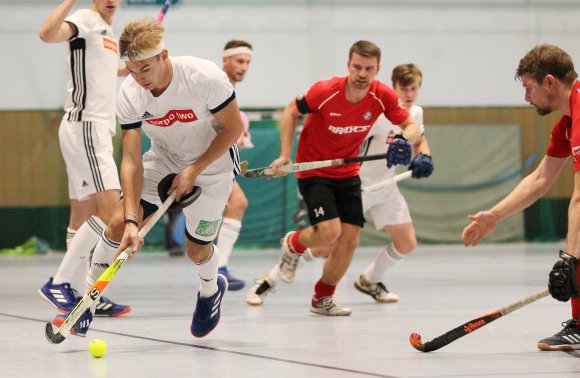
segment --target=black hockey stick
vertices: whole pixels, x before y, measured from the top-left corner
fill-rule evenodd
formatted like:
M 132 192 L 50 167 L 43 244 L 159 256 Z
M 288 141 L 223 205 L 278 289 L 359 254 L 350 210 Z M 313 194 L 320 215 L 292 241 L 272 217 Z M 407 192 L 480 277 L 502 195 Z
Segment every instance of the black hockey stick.
M 549 295 L 547 288 L 500 309 L 472 320 L 434 339 L 423 344 L 421 341 L 421 336 L 417 333 L 410 334 L 410 342 L 413 347 L 419 351 L 424 352 L 428 352 L 437 350 L 470 333 L 486 325 L 499 318 L 525 306 Z
M 368 161 L 385 159 L 385 163 L 387 158 L 386 154 L 375 154 L 377 155 L 357 156 L 359 157 L 342 158 L 319 161 L 289 164 L 278 167 L 278 171 L 290 173 L 335 166 Z M 240 166 L 241 168 L 241 175 L 245 177 L 252 178 L 267 176 L 272 176 L 273 170 L 269 167 L 265 167 L 253 169 L 247 169 L 247 162 L 242 162 Z
M 132 247 L 129 245 L 101 275 L 69 314 L 57 331 L 54 331 L 51 322 L 47 322 L 45 328 L 45 335 L 48 341 L 53 344 L 58 344 L 65 340 L 72 328 L 82 315 L 91 305 L 105 289 L 129 256 Z M 153 215 L 148 219 L 139 232 L 139 238 L 142 240 L 155 224 L 175 201 L 176 193 L 174 190 Z M 184 204 L 190 204 L 200 196 L 201 192 L 201 187 L 194 186 L 192 193 L 179 203 Z

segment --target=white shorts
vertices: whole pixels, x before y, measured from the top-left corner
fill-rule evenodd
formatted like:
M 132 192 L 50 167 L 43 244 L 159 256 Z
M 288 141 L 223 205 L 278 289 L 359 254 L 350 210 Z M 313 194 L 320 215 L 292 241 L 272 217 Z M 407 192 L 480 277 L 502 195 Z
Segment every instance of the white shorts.
M 66 165 L 68 179 L 69 199 L 82 200 L 96 193 L 115 189 L 120 191 L 120 184 L 117 167 L 113 155 L 112 133 L 110 126 L 104 123 L 92 121 L 72 122 L 62 119 L 59 130 L 59 139 L 61 151 Z
M 365 214 L 368 212 L 372 218 L 377 230 L 383 229 L 385 226 L 411 223 L 412 219 L 405 199 L 396 185 L 391 185 L 376 191 L 370 192 L 362 192 L 363 210 Z
M 193 203 L 183 210 L 186 220 L 186 229 L 189 239 L 199 244 L 211 242 L 215 239 L 222 222 L 225 209 L 233 184 L 234 175 L 232 171 L 224 173 L 207 175 L 202 174 L 198 176 L 195 185 L 200 186 L 202 190 L 200 197 Z M 158 184 L 168 174 L 181 172 L 188 164 L 178 164 L 168 158 L 163 156 L 158 152 L 148 151 L 143 155 L 144 173 L 144 183 L 142 199 L 159 207 L 161 203 L 157 190 Z

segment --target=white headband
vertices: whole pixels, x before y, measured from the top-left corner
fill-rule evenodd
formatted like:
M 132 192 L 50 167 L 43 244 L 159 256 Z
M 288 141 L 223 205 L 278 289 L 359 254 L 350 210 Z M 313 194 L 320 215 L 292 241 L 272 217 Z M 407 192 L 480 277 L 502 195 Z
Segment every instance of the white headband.
M 141 52 L 137 54 L 130 56 L 125 53 L 121 58 L 124 62 L 131 61 L 140 61 L 148 59 L 157 55 L 161 53 L 165 48 L 163 40 L 161 40 L 159 44 L 155 47 Z
M 223 55 L 224 58 L 236 55 L 243 54 L 247 54 L 251 56 L 252 56 L 252 49 L 246 46 L 241 46 L 239 47 L 231 48 L 224 50 Z

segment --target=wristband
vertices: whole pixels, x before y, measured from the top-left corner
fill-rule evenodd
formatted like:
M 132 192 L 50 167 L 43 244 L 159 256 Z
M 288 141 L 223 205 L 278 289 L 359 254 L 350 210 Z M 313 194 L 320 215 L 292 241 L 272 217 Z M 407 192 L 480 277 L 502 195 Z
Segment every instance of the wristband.
M 137 215 L 129 213 L 125 213 L 124 215 L 124 219 L 127 220 L 132 220 L 136 222 L 138 221 L 138 219 Z
M 129 224 L 133 224 L 138 227 L 138 222 L 132 219 L 125 219 L 124 223 L 125 225 Z

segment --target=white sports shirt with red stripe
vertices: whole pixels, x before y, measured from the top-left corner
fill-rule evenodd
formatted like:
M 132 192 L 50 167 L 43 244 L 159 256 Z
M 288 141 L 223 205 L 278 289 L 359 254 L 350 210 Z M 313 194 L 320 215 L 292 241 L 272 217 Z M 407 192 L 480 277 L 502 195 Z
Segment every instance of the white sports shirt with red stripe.
M 90 121 L 99 121 L 109 124 L 114 135 L 116 127 L 115 116 L 115 99 L 117 90 L 118 46 L 117 40 L 113 33 L 112 26 L 106 23 L 98 13 L 89 9 L 82 9 L 67 17 L 65 21 L 72 23 L 78 32 L 68 43 L 67 56 L 70 66 L 67 72 L 67 98 L 65 104 L 65 119 L 71 122 Z
M 296 157 L 297 162 L 315 161 L 358 156 L 360 146 L 380 114 L 384 114 L 393 124 L 399 124 L 405 121 L 409 116 L 408 112 L 399 100 L 395 92 L 385 84 L 377 80 L 372 82 L 366 96 L 359 102 L 355 104 L 348 102 L 345 95 L 345 84 L 348 77 L 334 77 L 330 79 L 318 82 L 311 87 L 302 99 L 297 99 L 299 110 L 305 111 L 300 105 L 300 101 L 305 101 L 309 109 L 309 114 L 299 139 Z M 304 178 L 316 176 L 334 179 L 342 179 L 357 176 L 359 169 L 359 164 L 350 164 L 296 173 L 297 177 Z
M 552 131 L 550 144 L 547 149 L 547 155 L 553 157 L 564 158 L 572 155 L 573 161 L 573 171 L 576 172 L 580 171 L 580 81 L 576 81 L 572 88 L 570 96 L 570 116 L 562 116 L 554 126 Z
M 160 156 L 166 156 L 179 165 L 190 164 L 197 160 L 207 149 L 220 129 L 213 115 L 235 99 L 234 90 L 225 73 L 214 63 L 206 60 L 188 56 L 169 57 L 173 68 L 173 77 L 167 89 L 159 96 L 155 97 L 129 76 L 122 82 L 117 101 L 117 116 L 123 130 L 141 127 L 151 140 L 151 150 Z M 225 154 L 212 163 L 203 174 L 215 174 L 235 170 L 239 164 L 238 147 L 234 144 L 230 149 L 229 154 Z
M 398 126 L 393 124 L 383 116 L 381 115 L 372 127 L 361 147 L 360 155 L 366 155 L 383 154 L 387 152 L 389 146 L 395 135 L 402 133 L 402 129 Z M 363 186 L 369 186 L 396 175 L 395 168 L 388 169 L 384 160 L 378 160 L 376 161 L 368 161 L 362 163 L 359 173 Z M 419 106 L 414 104 L 410 109 L 409 112 L 416 122 L 422 134 L 424 133 L 423 116 L 423 109 Z

